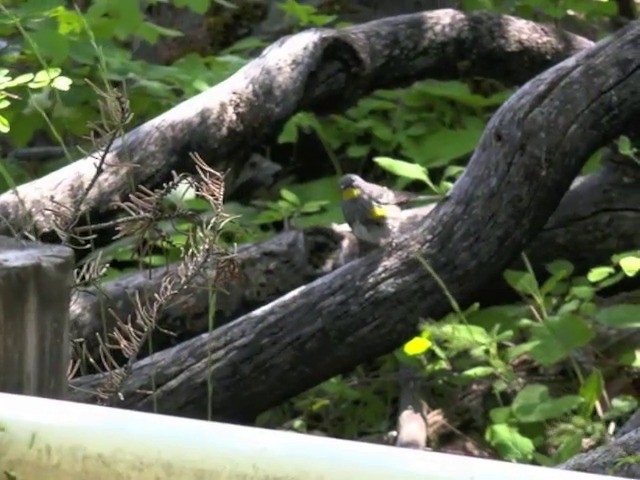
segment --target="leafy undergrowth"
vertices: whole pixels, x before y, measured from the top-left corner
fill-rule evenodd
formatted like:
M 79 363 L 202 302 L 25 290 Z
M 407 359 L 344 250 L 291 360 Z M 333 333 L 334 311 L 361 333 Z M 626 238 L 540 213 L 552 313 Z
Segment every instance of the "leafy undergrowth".
M 586 276 L 574 275 L 570 262 L 557 261 L 550 264 L 544 281 L 536 278 L 531 271 L 505 271 L 504 278 L 522 297 L 522 302 L 485 308 L 474 305 L 464 311 L 457 311 L 438 321 L 424 321 L 419 335 L 393 354 L 359 367 L 350 374 L 333 378 L 259 417 L 258 425 L 338 437 L 386 443 L 394 441 L 390 426 L 394 426 L 398 415 L 397 399 L 399 394 L 398 367 L 408 365 L 420 381 L 423 397 L 432 411 L 427 417 L 430 430 L 428 446 L 441 451 L 461 451 L 475 455 L 479 450 L 489 456 L 521 462 L 554 465 L 566 460 L 582 450 L 604 442 L 638 406 L 633 384 L 633 370 L 640 367 L 640 352 L 637 348 L 637 335 L 640 324 L 640 298 L 628 298 L 619 303 L 604 300 L 597 294 L 626 278 L 637 276 L 640 271 L 640 251 L 615 256 L 611 265 L 591 269 Z

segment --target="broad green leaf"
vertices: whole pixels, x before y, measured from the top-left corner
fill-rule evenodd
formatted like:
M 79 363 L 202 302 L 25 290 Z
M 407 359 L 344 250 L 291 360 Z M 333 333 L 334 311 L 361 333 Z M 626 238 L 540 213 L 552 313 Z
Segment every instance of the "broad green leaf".
M 474 107 L 480 107 L 497 106 L 504 102 L 509 97 L 512 92 L 503 92 L 487 97 L 480 95 L 471 92 L 467 84 L 459 81 L 449 81 L 427 80 L 418 85 L 419 90 L 433 96 L 455 101 L 462 104 Z
M 401 152 L 402 156 L 414 160 L 427 167 L 443 166 L 448 164 L 452 161 L 470 153 L 474 150 L 483 132 L 485 124 L 476 118 L 477 122 L 470 121 L 468 126 L 457 129 L 441 129 L 427 135 L 418 137 L 408 137 L 401 146 Z
M 522 423 L 542 422 L 553 419 L 557 419 L 576 408 L 582 402 L 582 398 L 577 395 L 567 395 L 555 398 L 550 397 L 547 386 L 540 384 L 532 384 L 526 386 L 517 394 L 512 403 L 511 408 L 516 418 Z
M 591 300 L 595 296 L 595 292 L 594 288 L 588 285 L 582 286 L 575 286 L 571 287 L 570 291 L 570 295 L 578 299 L 587 301 Z
M 513 415 L 510 406 L 505 406 L 501 407 L 492 408 L 489 412 L 489 416 L 492 423 L 496 424 L 505 423 L 509 423 L 513 419 Z
M 640 272 L 640 256 L 631 255 L 621 258 L 618 262 L 621 268 L 628 277 L 632 277 L 636 275 Z
M 509 347 L 506 351 L 506 361 L 511 362 L 515 360 L 524 355 L 527 355 L 539 345 L 539 341 L 531 341 L 533 342 L 528 342 L 517 344 L 512 347 Z
M 8 81 L 4 84 L 0 84 L 0 87 L 5 88 L 13 87 L 27 83 L 33 80 L 35 74 L 31 73 L 25 73 Z
M 51 84 L 52 88 L 54 88 L 61 91 L 67 91 L 69 90 L 72 83 L 71 79 L 65 76 L 59 76 L 55 78 Z
M 29 32 L 29 36 L 35 45 L 38 54 L 46 59 L 50 60 L 55 64 L 62 64 L 67 58 L 69 54 L 69 38 L 61 34 L 54 30 L 48 29 L 42 29 L 33 32 Z
M 493 424 L 488 427 L 485 432 L 485 440 L 496 449 L 500 455 L 504 460 L 525 462 L 531 459 L 535 451 L 535 447 L 531 439 L 520 434 L 516 427 L 506 424 Z
M 602 308 L 594 314 L 594 318 L 599 322 L 610 327 L 617 328 L 640 328 L 640 304 L 620 304 Z
M 593 283 L 597 283 L 609 277 L 615 273 L 615 269 L 609 266 L 598 267 L 592 268 L 589 272 L 587 276 L 588 280 Z
M 515 330 L 519 329 L 518 324 L 519 318 L 527 313 L 527 307 L 522 305 L 503 305 L 484 308 L 467 314 L 467 318 L 470 324 L 478 325 L 488 331 L 494 331 L 498 333 L 504 332 L 508 330 Z
M 538 284 L 536 278 L 529 272 L 512 270 L 508 269 L 504 271 L 503 275 L 508 284 L 516 291 L 526 296 L 530 296 L 536 294 L 538 291 Z
M 574 269 L 574 265 L 570 262 L 565 260 L 556 260 L 546 265 L 546 268 L 549 273 L 553 275 L 562 275 L 564 279 L 569 276 L 573 273 Z
M 544 366 L 549 366 L 565 358 L 575 349 L 583 346 L 589 343 L 595 335 L 595 333 L 589 324 L 581 317 L 577 315 L 569 313 L 561 316 L 550 316 L 544 320 L 542 324 L 537 324 L 531 327 L 531 341 L 536 342 L 529 352 L 533 358 Z
M 604 415 L 604 420 L 609 420 L 624 416 L 634 411 L 638 408 L 639 403 L 638 399 L 630 395 L 620 395 L 611 400 L 611 408 Z
M 427 351 L 432 344 L 427 338 L 421 337 L 415 337 L 404 345 L 403 350 L 406 355 L 413 356 L 420 355 Z
M 621 365 L 625 365 L 634 368 L 640 368 L 640 349 L 629 348 L 624 350 L 617 355 L 617 360 Z
M 419 180 L 429 183 L 429 179 L 425 168 L 417 164 L 408 162 L 387 157 L 375 157 L 373 160 L 377 165 L 395 175 L 410 179 Z
M 551 273 L 551 277 L 544 282 L 540 289 L 541 294 L 544 296 L 554 291 L 554 290 L 560 283 L 571 275 L 574 269 L 572 264 L 567 261 L 559 260 L 546 265 L 547 270 Z
M 568 438 L 564 440 L 553 456 L 555 465 L 566 461 L 573 457 L 582 451 L 582 433 L 575 433 Z
M 301 205 L 301 202 L 298 196 L 291 191 L 287 189 L 281 189 L 280 192 L 281 197 L 288 202 L 293 205 L 297 206 Z
M 447 342 L 451 351 L 458 351 L 471 349 L 480 346 L 485 346 L 493 343 L 494 341 L 487 331 L 481 327 L 473 325 L 457 324 L 446 324 L 444 325 L 434 325 L 432 329 L 433 335 L 445 342 Z
M 311 201 L 303 204 L 300 208 L 300 213 L 316 213 L 322 211 L 323 208 L 327 206 L 331 202 L 325 201 Z

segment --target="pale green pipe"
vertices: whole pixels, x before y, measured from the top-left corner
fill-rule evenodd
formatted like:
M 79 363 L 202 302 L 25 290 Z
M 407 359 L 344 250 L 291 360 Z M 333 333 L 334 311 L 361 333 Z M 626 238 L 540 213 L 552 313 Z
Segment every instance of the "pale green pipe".
M 412 450 L 277 431 L 216 423 L 18 395 L 0 394 L 0 477 L 22 480 L 113 480 L 125 479 L 148 480 L 258 479 L 349 480 L 588 480 L 611 480 L 615 478 L 510 463 Z

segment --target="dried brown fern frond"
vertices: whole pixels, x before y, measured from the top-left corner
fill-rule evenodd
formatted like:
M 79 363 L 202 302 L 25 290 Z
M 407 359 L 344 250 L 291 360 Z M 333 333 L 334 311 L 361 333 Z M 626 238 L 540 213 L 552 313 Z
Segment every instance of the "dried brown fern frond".
M 63 243 L 79 248 L 88 244 L 93 240 L 94 235 L 83 236 L 78 232 L 73 231 L 80 221 L 83 205 L 104 171 L 106 159 L 118 137 L 124 134 L 124 127 L 131 121 L 132 117 L 127 96 L 123 93 L 107 84 L 103 91 L 87 79 L 87 82 L 99 98 L 98 104 L 100 117 L 99 121 L 89 123 L 91 133 L 87 139 L 91 142 L 93 154 L 89 154 L 85 150 L 81 149 L 84 154 L 96 159 L 95 172 L 87 184 L 69 206 L 53 201 L 57 208 L 46 211 L 54 216 L 53 229 Z M 90 219 L 86 219 L 88 224 Z
M 120 223 L 118 236 L 131 235 L 138 237 L 159 231 L 158 222 L 191 213 L 169 204 L 164 199 L 181 184 L 185 182 L 194 189 L 197 195 L 207 200 L 214 211 L 213 219 L 205 220 L 191 214 L 192 226 L 186 234 L 188 239 L 179 247 L 181 262 L 165 275 L 157 292 L 150 298 L 143 298 L 137 293 L 133 299 L 135 305 L 133 318 L 118 321 L 116 328 L 108 335 L 108 343 L 101 343 L 101 360 L 105 370 L 118 372 L 99 389 L 101 397 L 111 401 L 118 399 L 120 387 L 130 371 L 141 350 L 147 342 L 151 334 L 158 326 L 158 321 L 164 309 L 173 303 L 181 292 L 193 283 L 198 276 L 207 275 L 207 284 L 214 290 L 236 275 L 238 269 L 234 259 L 235 252 L 229 252 L 219 245 L 220 234 L 229 218 L 223 211 L 224 185 L 224 175 L 211 168 L 196 154 L 191 154 L 197 174 L 193 176 L 172 174 L 173 179 L 154 191 L 143 187 L 129 197 L 129 201 L 119 204 L 131 221 Z M 115 366 L 111 352 L 117 349 L 126 359 L 125 365 Z

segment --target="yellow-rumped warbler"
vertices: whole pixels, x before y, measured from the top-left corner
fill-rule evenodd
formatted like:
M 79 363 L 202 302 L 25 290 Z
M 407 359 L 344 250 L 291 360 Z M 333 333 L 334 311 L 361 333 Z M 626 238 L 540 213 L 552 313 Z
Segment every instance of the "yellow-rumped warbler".
M 409 192 L 395 191 L 382 186 L 367 182 L 355 174 L 346 174 L 340 178 L 339 183 L 342 195 L 342 200 L 341 204 L 344 217 L 356 237 L 366 242 L 379 245 L 389 238 L 397 227 L 400 221 L 400 205 L 420 200 L 432 200 L 440 198 L 436 196 L 421 196 Z

